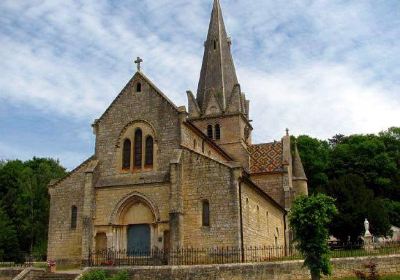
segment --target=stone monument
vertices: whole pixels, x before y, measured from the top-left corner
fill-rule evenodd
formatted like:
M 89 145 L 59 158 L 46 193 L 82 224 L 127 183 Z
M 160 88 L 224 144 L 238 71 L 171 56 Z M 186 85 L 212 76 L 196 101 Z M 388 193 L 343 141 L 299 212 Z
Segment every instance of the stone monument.
M 365 250 L 373 250 L 373 237 L 369 230 L 369 221 L 366 219 L 365 218 L 364 225 L 365 229 L 365 233 L 363 237 L 364 244 L 363 246 Z

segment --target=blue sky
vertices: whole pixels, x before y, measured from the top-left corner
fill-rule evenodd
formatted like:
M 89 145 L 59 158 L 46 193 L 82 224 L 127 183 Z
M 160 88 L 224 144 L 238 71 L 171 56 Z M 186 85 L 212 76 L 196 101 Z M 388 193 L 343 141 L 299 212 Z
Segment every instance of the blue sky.
M 178 105 L 187 105 L 185 90 L 196 90 L 211 9 L 212 0 L 118 0 L 87 0 L 83 1 L 65 0 L 1 0 L 0 5 L 0 145 L 0 159 L 30 158 L 34 155 L 58 158 L 69 170 L 93 153 L 95 144 L 90 124 L 98 118 L 135 72 L 134 60 L 138 55 L 144 59 L 143 72 Z M 400 124 L 400 0 L 299 0 L 283 1 L 261 0 L 221 0 L 226 25 L 233 42 L 233 53 L 241 87 L 251 101 L 251 117 L 254 121 L 254 143 L 267 142 L 281 138 L 287 126 L 294 135 L 306 134 L 325 139 L 337 133 L 374 133 Z

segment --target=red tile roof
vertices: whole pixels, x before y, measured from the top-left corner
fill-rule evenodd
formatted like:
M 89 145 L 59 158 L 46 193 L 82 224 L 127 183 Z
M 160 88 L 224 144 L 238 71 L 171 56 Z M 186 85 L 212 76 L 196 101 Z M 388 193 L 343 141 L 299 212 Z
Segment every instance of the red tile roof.
M 283 147 L 282 142 L 272 142 L 274 143 L 269 143 L 253 145 L 250 146 L 250 173 L 259 173 L 278 172 L 283 171 Z

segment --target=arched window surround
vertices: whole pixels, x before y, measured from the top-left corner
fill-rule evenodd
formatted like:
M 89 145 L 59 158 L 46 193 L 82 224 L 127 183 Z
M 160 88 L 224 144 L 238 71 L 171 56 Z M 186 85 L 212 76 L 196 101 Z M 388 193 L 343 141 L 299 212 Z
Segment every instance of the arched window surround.
M 139 81 L 136 85 L 136 92 L 139 92 L 137 93 L 142 92 L 142 85 Z
M 127 124 L 121 132 L 118 138 L 118 142 L 116 144 L 116 155 L 118 172 L 125 173 L 134 173 L 149 172 L 158 169 L 158 163 L 157 161 L 158 157 L 158 135 L 156 131 L 152 125 L 148 122 L 143 120 L 137 120 L 131 122 Z M 138 129 L 142 131 L 142 141 L 141 149 L 142 153 L 141 158 L 141 163 L 140 168 L 137 163 L 135 167 L 135 135 Z M 123 155 L 124 143 L 127 138 L 131 141 L 131 163 L 129 169 L 123 169 Z M 153 140 L 153 164 L 146 164 L 146 141 L 150 136 Z M 151 162 L 148 157 L 148 163 Z

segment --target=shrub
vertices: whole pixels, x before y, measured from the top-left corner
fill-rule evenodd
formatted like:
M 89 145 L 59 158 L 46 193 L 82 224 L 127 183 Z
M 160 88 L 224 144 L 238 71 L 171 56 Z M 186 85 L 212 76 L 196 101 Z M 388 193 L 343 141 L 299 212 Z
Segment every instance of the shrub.
M 128 271 L 121 271 L 119 272 L 115 275 L 108 280 L 129 280 L 129 276 L 127 272 Z
M 81 279 L 82 280 L 129 280 L 129 276 L 127 272 L 128 271 L 119 271 L 118 273 L 111 277 L 107 277 L 107 273 L 103 270 L 95 270 L 85 273 Z
M 106 272 L 102 270 L 93 270 L 84 274 L 81 280 L 107 280 Z
M 364 265 L 364 266 L 367 270 L 368 268 L 369 275 L 367 275 L 367 273 L 360 271 L 357 270 L 355 271 L 354 272 L 358 280 L 379 280 L 380 278 L 380 277 L 377 270 L 377 264 L 372 262 L 370 262 Z

